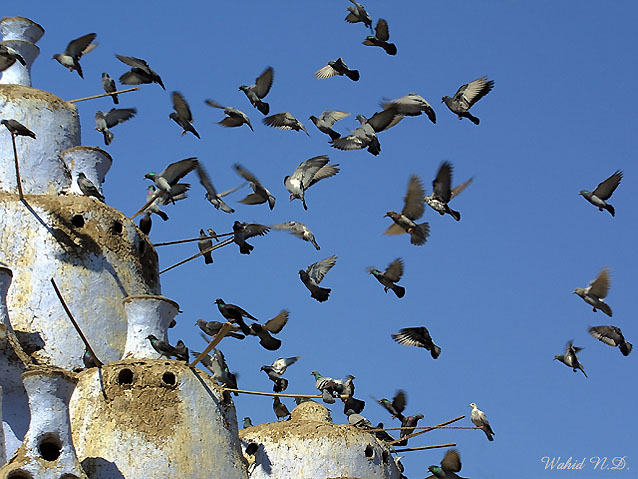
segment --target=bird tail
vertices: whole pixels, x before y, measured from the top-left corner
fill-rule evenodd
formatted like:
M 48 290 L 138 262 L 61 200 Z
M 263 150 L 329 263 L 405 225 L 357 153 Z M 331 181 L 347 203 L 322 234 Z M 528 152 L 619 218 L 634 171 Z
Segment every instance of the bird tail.
M 379 154 L 381 150 L 380 144 L 377 138 L 373 138 L 369 146 L 368 147 L 368 152 L 369 152 L 375 156 L 379 155 Z
M 612 317 L 612 310 L 609 305 L 608 305 L 602 301 L 600 301 L 600 303 L 597 307 L 607 315 L 610 317 Z
M 581 365 L 583 364 L 579 364 L 579 368 L 583 373 L 585 377 L 588 377 L 585 371 L 583 366 Z
M 490 441 L 494 441 L 494 440 L 493 436 L 491 432 L 485 429 L 483 429 L 485 434 L 486 434 L 488 440 Z
M 460 221 L 461 217 L 461 216 L 460 212 L 453 210 L 448 206 L 447 208 L 448 212 L 456 221 Z
M 312 239 L 311 242 L 313 246 L 314 246 L 316 250 L 320 250 L 320 247 L 314 239 Z
M 209 252 L 204 255 L 205 260 L 205 264 L 211 264 L 214 262 L 212 256 L 213 255 Z
M 360 75 L 358 70 L 347 70 L 345 73 L 346 76 L 353 81 L 357 81 L 360 79 Z
M 620 349 L 621 353 L 625 356 L 628 356 L 630 353 L 632 349 L 632 344 L 628 342 L 623 342 L 625 343 L 620 344 Z
M 615 215 L 615 211 L 614 207 L 610 204 L 606 204 L 604 208 L 612 215 L 613 218 Z
M 474 116 L 468 112 L 464 112 L 461 116 L 468 118 L 470 121 L 476 125 L 479 125 L 480 121 L 480 119 Z
M 79 63 L 80 62 L 75 61 L 75 68 L 77 72 L 82 79 L 84 79 L 82 69 Z
M 441 352 L 441 348 L 433 343 L 433 344 L 432 348 L 430 352 L 433 359 L 437 359 L 439 356 Z
M 246 242 L 245 242 L 240 245 L 240 253 L 243 254 L 250 254 L 250 253 L 254 248 L 255 247 L 251 245 Z
M 105 145 L 110 145 L 111 142 L 114 136 L 109 130 L 105 130 L 107 131 L 103 131 Z
M 330 137 L 333 141 L 340 138 L 341 136 L 340 134 L 332 129 L 328 129 L 328 133 Z
M 397 48 L 395 44 L 391 43 L 388 43 L 383 46 L 383 47 L 387 54 L 392 55 L 396 55 L 397 53 Z
M 163 221 L 167 221 L 169 219 L 168 215 L 164 212 L 160 210 L 158 210 L 156 214 L 161 217 Z
M 256 105 L 257 109 L 264 115 L 268 115 L 269 111 L 269 105 L 267 102 L 259 101 Z
M 316 287 L 311 292 L 311 296 L 315 299 L 320 302 L 324 302 L 329 299 L 329 295 L 332 289 L 328 288 Z
M 111 95 L 112 99 L 114 104 L 119 104 L 119 100 L 117 95 Z
M 405 288 L 399 285 L 394 284 L 391 288 L 397 297 L 400 298 L 404 297 L 405 293 Z
M 274 382 L 273 389 L 274 392 L 282 392 L 287 389 L 288 385 L 288 380 L 282 377 L 283 378 L 279 378 Z
M 411 235 L 411 243 L 415 245 L 421 245 L 425 244 L 430 233 L 430 229 L 428 221 L 423 223 L 419 224 L 412 230 Z

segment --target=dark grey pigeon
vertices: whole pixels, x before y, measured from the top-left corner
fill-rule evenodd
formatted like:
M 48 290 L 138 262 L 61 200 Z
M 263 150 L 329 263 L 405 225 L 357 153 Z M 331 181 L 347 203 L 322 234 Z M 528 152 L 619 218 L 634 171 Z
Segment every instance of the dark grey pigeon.
M 268 189 L 266 189 L 254 175 L 237 162 L 234 166 L 235 171 L 247 181 L 248 181 L 253 193 L 248 195 L 238 202 L 249 205 L 263 204 L 267 202 L 271 211 L 275 205 L 275 198 Z
M 398 114 L 405 116 L 419 116 L 424 112 L 432 123 L 436 124 L 436 116 L 434 111 L 430 104 L 421 96 L 415 93 L 409 93 L 408 95 L 392 100 L 385 100 L 380 104 L 384 110 L 392 109 Z
M 148 63 L 145 60 L 133 57 L 123 56 L 116 54 L 115 56 L 122 62 L 132 67 L 131 70 L 123 74 L 119 79 L 122 84 L 133 85 L 157 83 L 165 90 L 165 88 L 159 75 L 149 67 Z
M 456 473 L 461 471 L 461 463 L 459 454 L 456 449 L 449 449 L 446 453 L 439 466 L 433 465 L 429 466 L 428 469 L 432 474 L 425 479 L 431 479 L 435 478 L 440 479 L 464 479 L 459 476 Z
M 384 287 L 384 291 L 387 292 L 390 288 L 398 298 L 402 298 L 405 294 L 405 288 L 394 283 L 398 282 L 403 274 L 403 262 L 401 258 L 398 258 L 390 264 L 384 273 L 375 268 L 369 268 L 368 272 L 374 276 Z
M 95 115 L 96 127 L 95 129 L 103 134 L 105 145 L 109 145 L 111 143 L 114 136 L 109 129 L 134 117 L 137 112 L 136 108 L 128 108 L 126 109 L 112 109 L 105 113 L 101 111 L 97 111 Z
M 76 70 L 81 78 L 84 78 L 82 70 L 79 61 L 83 54 L 87 53 L 94 49 L 99 44 L 95 43 L 91 43 L 96 39 L 96 33 L 91 33 L 71 41 L 67 46 L 63 54 L 54 54 L 52 59 L 56 59 L 60 64 L 69 69 L 70 72 Z
M 148 335 L 147 338 L 151 343 L 152 347 L 160 354 L 170 359 L 172 357 L 181 353 L 177 349 L 171 345 L 167 341 L 160 340 L 153 335 Z
M 203 229 L 200 229 L 200 239 L 198 242 L 198 247 L 200 252 L 208 250 L 212 247 L 212 239 L 206 235 Z M 205 264 L 212 264 L 214 260 L 213 261 L 212 255 L 212 251 L 209 251 L 202 256 L 204 256 Z
M 472 121 L 475 125 L 479 125 L 480 120 L 469 113 L 469 109 L 478 101 L 486 95 L 493 89 L 494 81 L 488 80 L 486 75 L 460 87 L 453 97 L 443 96 L 442 100 L 455 115 L 456 113 L 460 121 L 464 117 Z
M 354 412 L 355 411 L 351 409 L 346 412 L 348 419 L 348 423 L 351 425 L 361 429 L 373 429 L 374 427 L 368 419 L 361 415 Z
M 410 428 L 408 429 L 401 429 L 400 434 L 400 438 L 405 438 L 403 437 L 408 436 L 413 433 L 418 423 L 418 421 L 424 418 L 423 414 L 419 414 L 412 416 L 407 416 L 402 420 L 401 425 L 402 428 Z M 402 441 L 396 444 L 400 446 L 405 446 L 408 442 L 407 437 Z
M 618 170 L 604 181 L 599 184 L 593 192 L 590 192 L 586 190 L 583 190 L 578 193 L 594 206 L 598 207 L 599 211 L 607 210 L 612 216 L 615 216 L 615 211 L 614 207 L 606 202 L 612 195 L 622 179 L 623 175 L 622 171 Z
M 290 413 L 286 406 L 280 401 L 279 397 L 275 396 L 273 402 L 273 410 L 275 413 L 279 422 L 280 419 L 282 419 L 290 416 Z
M 267 373 L 269 379 L 273 382 L 273 392 L 277 393 L 282 392 L 286 390 L 288 386 L 288 380 L 272 370 L 271 366 L 262 366 L 261 370 Z
M 4 119 L 0 121 L 0 124 L 4 125 L 14 137 L 19 136 L 27 136 L 36 139 L 36 134 L 16 120 L 12 119 Z
M 330 158 L 326 155 L 321 155 L 312 158 L 301 163 L 296 169 L 291 176 L 284 177 L 284 184 L 286 188 L 290 193 L 290 202 L 296 198 L 301 200 L 305 210 L 308 210 L 305 200 L 305 191 L 320 180 L 334 176 L 339 172 L 338 164 L 328 164 Z
M 358 70 L 353 70 L 349 69 L 344 60 L 340 56 L 337 60 L 333 61 L 329 61 L 327 65 L 315 72 L 314 77 L 320 79 L 324 79 L 329 78 L 335 76 L 346 76 L 353 81 L 357 81 L 361 78 Z
M 174 202 L 173 195 L 177 193 L 172 191 L 172 186 L 176 185 L 179 181 L 189 173 L 197 168 L 199 163 L 196 157 L 192 157 L 172 163 L 164 169 L 161 173 L 151 172 L 145 174 L 145 178 L 152 180 L 159 191 L 154 194 L 158 195 L 163 194 L 167 195 L 168 199 Z
M 392 337 L 397 343 L 408 346 L 414 346 L 424 348 L 430 352 L 433 359 L 437 359 L 441 352 L 441 348 L 434 343 L 427 328 L 423 327 L 410 327 L 408 328 L 403 328 L 397 333 L 393 333 Z
M 219 104 L 212 100 L 208 99 L 204 101 L 208 105 L 215 108 L 223 109 L 226 117 L 217 123 L 225 127 L 238 127 L 246 123 L 252 131 L 254 131 L 249 119 L 247 115 L 241 111 L 237 109 L 230 107 L 225 107 Z
M 338 149 L 347 151 L 350 150 L 358 150 L 367 148 L 370 153 L 376 156 L 381 152 L 380 144 L 377 137 L 377 133 L 388 129 L 397 124 L 403 117 L 398 115 L 394 110 L 391 109 L 376 113 L 369 119 L 362 115 L 357 115 L 356 119 L 361 123 L 361 127 L 353 130 L 349 136 L 344 137 L 333 140 L 331 146 Z
M 200 182 L 206 191 L 205 197 L 216 209 L 220 209 L 224 212 L 231 214 L 235 211 L 223 201 L 223 197 L 239 189 L 243 185 L 238 185 L 238 186 L 218 194 L 201 162 L 199 163 L 196 168 L 196 169 Z
M 259 320 L 237 305 L 225 303 L 221 298 L 215 299 L 215 304 L 217 304 L 218 309 L 224 318 L 233 323 L 238 324 L 245 335 L 250 335 L 250 329 L 243 320 L 244 317 L 249 318 L 255 321 Z
M 265 125 L 284 130 L 292 130 L 299 131 L 303 130 L 309 137 L 309 135 L 303 124 L 298 120 L 289 112 L 283 112 L 263 118 L 262 121 Z
M 12 66 L 16 61 L 20 62 L 24 66 L 26 66 L 26 62 L 20 54 L 16 50 L 12 48 L 7 45 L 0 45 L 0 72 L 4 71 Z
M 429 196 L 424 196 L 425 202 L 441 215 L 450 214 L 456 221 L 460 221 L 461 216 L 459 212 L 451 209 L 448 205 L 453 196 L 451 186 L 453 170 L 452 164 L 445 160 L 440 166 L 436 177 L 433 181 L 433 194 Z M 469 181 L 457 188 L 456 195 L 469 184 L 472 180 Z
M 189 361 L 189 350 L 185 345 L 182 340 L 178 340 L 175 347 L 176 354 L 175 356 L 177 360 L 180 360 L 188 363 Z
M 626 341 L 622 333 L 621 329 L 615 326 L 595 326 L 588 329 L 589 334 L 606 344 L 613 347 L 618 347 L 624 356 L 628 356 L 633 348 L 632 344 Z
M 403 422 L 405 418 L 402 413 L 405 409 L 407 401 L 405 392 L 402 390 L 398 390 L 394 397 L 392 401 L 384 398 L 377 401 L 378 403 L 392 415 L 392 418 L 396 418 Z
M 248 328 L 248 334 L 258 336 L 260 345 L 270 351 L 274 351 L 280 348 L 282 343 L 279 339 L 272 337 L 271 333 L 274 334 L 278 334 L 288 322 L 289 316 L 289 312 L 286 310 L 282 310 L 278 315 L 264 323 L 263 325 L 257 322 L 251 324 Z
M 254 247 L 246 242 L 246 239 L 256 236 L 263 236 L 269 232 L 269 227 L 259 224 L 250 224 L 243 222 L 235 221 L 233 225 L 233 241 L 239 246 L 241 254 L 250 254 Z
M 117 90 L 115 82 L 109 75 L 109 74 L 103 71 L 101 81 L 103 89 L 107 93 L 112 93 L 111 97 L 114 104 L 119 104 L 119 100 L 117 94 L 112 94 Z
M 139 228 L 144 234 L 148 236 L 149 235 L 152 228 L 152 225 L 151 212 L 145 212 L 145 213 L 141 218 L 139 222 Z
M 367 46 L 375 46 L 383 48 L 386 53 L 390 55 L 396 55 L 397 51 L 396 45 L 388 42 L 389 38 L 389 31 L 387 21 L 383 19 L 379 19 L 376 26 L 374 32 L 376 33 L 372 36 L 367 36 L 365 40 L 361 43 Z
M 93 197 L 97 199 L 102 202 L 105 202 L 105 198 L 99 191 L 97 187 L 87 178 L 83 172 L 79 172 L 77 179 L 77 183 L 80 189 L 85 196 Z
M 169 118 L 176 122 L 183 130 L 181 134 L 185 135 L 186 132 L 190 132 L 199 139 L 200 136 L 193 126 L 193 117 L 189 106 L 182 94 L 179 92 L 172 92 L 172 104 L 175 111 L 169 114 Z
M 587 376 L 582 365 L 578 360 L 577 353 L 584 348 L 574 347 L 572 341 L 569 341 L 567 345 L 565 355 L 555 355 L 553 360 L 558 360 L 568 366 L 572 368 L 575 373 L 579 368 L 583 373 L 586 378 Z
M 343 112 L 339 111 L 327 110 L 322 112 L 318 118 L 312 114 L 309 118 L 321 132 L 326 134 L 330 136 L 331 140 L 335 140 L 340 138 L 340 134 L 332 129 L 332 127 L 336 121 L 338 121 L 350 115 L 350 113 Z
M 243 91 L 253 106 L 259 110 L 264 115 L 268 115 L 269 111 L 269 104 L 261 100 L 268 94 L 273 82 L 274 76 L 274 71 L 272 67 L 267 67 L 261 75 L 256 78 L 255 84 L 249 86 L 243 85 L 239 86 L 239 90 Z
M 316 250 L 320 250 L 319 246 L 315 240 L 314 234 L 312 232 L 307 226 L 302 223 L 294 221 L 290 221 L 283 223 L 269 226 L 273 229 L 289 231 L 291 233 L 306 241 L 310 242 L 314 246 Z
M 412 175 L 409 180 L 408 190 L 404 199 L 404 206 L 401 212 L 387 211 L 385 215 L 391 218 L 394 222 L 383 234 L 393 235 L 407 233 L 411 236 L 411 243 L 415 245 L 424 245 L 430 232 L 429 223 L 425 222 L 420 224 L 414 222 L 423 215 L 425 207 L 424 196 L 424 190 L 421 181 L 416 175 Z
M 367 12 L 362 4 L 358 3 L 354 0 L 349 1 L 354 5 L 347 8 L 349 12 L 345 19 L 348 23 L 357 23 L 361 22 L 372 31 L 372 20 L 370 16 Z
M 320 302 L 328 300 L 331 289 L 329 288 L 323 288 L 319 286 L 325 275 L 336 263 L 337 257 L 335 254 L 318 262 L 311 264 L 304 270 L 299 270 L 300 278 L 302 282 L 311 293 L 311 297 Z
M 206 321 L 202 319 L 198 319 L 195 324 L 206 334 L 212 337 L 219 333 L 222 327 L 225 323 L 217 321 Z M 230 331 L 225 336 L 231 337 L 242 340 L 246 338 L 244 335 L 238 332 L 241 327 L 233 325 Z

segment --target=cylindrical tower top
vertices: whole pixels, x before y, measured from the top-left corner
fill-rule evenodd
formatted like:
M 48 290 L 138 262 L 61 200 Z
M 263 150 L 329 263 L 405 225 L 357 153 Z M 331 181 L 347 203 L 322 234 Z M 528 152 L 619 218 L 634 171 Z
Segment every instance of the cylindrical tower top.
M 44 33 L 44 29 L 38 24 L 24 17 L 4 17 L 0 22 L 0 33 L 3 39 L 2 44 L 6 45 L 17 51 L 25 61 L 26 65 L 17 61 L 10 67 L 1 74 L 0 83 L 5 84 L 14 84 L 26 86 L 31 86 L 31 75 L 30 77 L 31 66 L 39 54 L 39 48 L 34 44 L 40 39 Z

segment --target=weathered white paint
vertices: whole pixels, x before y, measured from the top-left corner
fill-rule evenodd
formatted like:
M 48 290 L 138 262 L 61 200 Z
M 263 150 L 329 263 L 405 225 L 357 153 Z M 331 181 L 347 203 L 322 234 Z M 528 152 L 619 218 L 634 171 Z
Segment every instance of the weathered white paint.
M 4 430 L 3 426 L 0 430 L 0 466 L 5 465 L 7 456 L 6 454 L 6 450 L 4 434 Z M 2 387 L 0 387 L 0 411 L 2 410 L 3 392 Z M 0 421 L 3 419 L 0 417 Z
M 28 65 L 24 66 L 19 62 L 17 62 L 9 68 L 0 74 L 0 84 L 14 84 L 26 86 L 31 86 L 31 82 L 30 73 L 32 64 L 39 54 L 39 49 L 35 44 L 41 38 L 44 33 L 44 29 L 36 23 L 24 17 L 5 17 L 0 22 L 0 33 L 4 41 L 2 43 L 16 50 L 22 57 Z
M 58 479 L 67 475 L 74 478 L 83 479 L 87 477 L 79 464 L 72 441 L 69 413 L 69 401 L 76 382 L 76 377 L 60 369 L 50 368 L 37 368 L 25 372 L 22 377 L 28 395 L 31 418 L 29 428 L 18 451 L 0 471 L 0 478 L 4 479 L 19 471 L 24 471 L 39 479 Z M 56 459 L 47 455 L 43 450 L 47 444 L 60 451 Z
M 336 425 L 332 423 L 328 410 L 322 405 L 312 401 L 302 403 L 293 410 L 290 420 L 253 426 L 239 431 L 243 449 L 253 442 L 261 445 L 254 456 L 245 455 L 248 461 L 252 463 L 250 479 L 296 478 L 313 479 L 321 479 L 346 477 L 350 479 L 399 479 L 400 473 L 386 446 L 377 441 L 373 434 L 349 425 Z M 372 448 L 373 453 L 371 458 L 366 458 L 365 451 L 368 446 Z
M 167 332 L 170 323 L 179 310 L 178 304 L 171 300 L 162 296 L 148 295 L 140 295 L 124 298 L 123 303 L 127 319 L 127 337 L 123 359 L 158 359 L 162 357 L 152 346 L 147 336 L 152 335 L 162 341 L 168 341 Z
M 110 155 L 100 148 L 84 146 L 77 146 L 63 151 L 61 155 L 71 172 L 71 185 L 67 193 L 71 193 L 82 196 L 83 194 L 77 183 L 77 178 L 79 173 L 83 173 L 97 188 L 103 194 L 102 187 L 106 174 L 109 170 L 112 164 L 112 159 Z
M 247 479 L 246 470 L 240 447 L 235 410 L 231 399 L 224 404 L 221 390 L 204 371 L 189 368 L 184 362 L 172 360 L 123 360 L 78 373 L 78 384 L 71 400 L 70 411 L 73 440 L 79 458 L 90 479 L 155 479 L 178 478 L 201 479 Z M 122 385 L 121 377 L 126 379 Z

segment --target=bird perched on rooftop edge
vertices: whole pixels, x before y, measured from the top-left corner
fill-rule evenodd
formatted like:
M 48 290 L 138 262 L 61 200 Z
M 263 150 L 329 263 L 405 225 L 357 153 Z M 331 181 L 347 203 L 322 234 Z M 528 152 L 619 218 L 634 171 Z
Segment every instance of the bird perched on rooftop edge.
M 432 474 L 425 479 L 431 479 L 435 478 L 440 479 L 463 479 L 455 473 L 460 472 L 462 466 L 459 454 L 456 449 L 449 449 L 446 453 L 439 466 L 433 465 L 429 466 L 428 469 Z
M 101 111 L 97 111 L 95 115 L 96 127 L 95 129 L 103 134 L 105 145 L 109 145 L 112 141 L 114 135 L 109 129 L 134 117 L 137 112 L 136 108 L 116 109 L 114 108 L 105 113 Z
M 119 104 L 119 100 L 117 94 L 112 94 L 117 90 L 115 82 L 108 74 L 109 73 L 103 72 L 101 81 L 103 89 L 107 93 L 111 93 L 111 97 L 114 104 Z
M 248 181 L 253 192 L 238 202 L 249 205 L 263 204 L 267 202 L 271 211 L 275 205 L 275 198 L 268 189 L 266 189 L 254 175 L 240 164 L 236 163 L 233 167 L 238 174 Z
M 621 352 L 625 357 L 629 355 L 633 347 L 630 342 L 626 341 L 622 333 L 621 329 L 615 326 L 595 326 L 589 328 L 588 331 L 590 335 L 608 345 L 614 347 L 618 346 Z
M 200 136 L 193 126 L 192 124 L 194 120 L 188 103 L 180 92 L 174 91 L 171 96 L 172 98 L 172 104 L 174 111 L 169 114 L 169 118 L 176 122 L 183 130 L 181 135 L 185 135 L 186 132 L 190 132 L 199 139 Z
M 145 60 L 133 57 L 123 56 L 116 54 L 115 56 L 122 62 L 132 67 L 131 70 L 120 76 L 119 80 L 122 84 L 133 85 L 156 83 L 160 85 L 165 91 L 165 88 L 159 75 L 154 71 L 153 71 Z
M 340 171 L 337 164 L 328 164 L 330 158 L 326 155 L 320 155 L 304 161 L 297 167 L 293 174 L 284 178 L 284 184 L 286 188 L 290 193 L 290 202 L 296 198 L 301 200 L 305 210 L 309 209 L 308 208 L 305 201 L 305 191 L 320 180 L 334 176 Z
M 494 441 L 493 437 L 494 433 L 484 412 L 478 409 L 476 403 L 470 403 L 469 405 L 472 409 L 471 416 L 471 420 L 474 425 L 482 429 L 487 437 L 488 441 Z
M 24 66 L 28 65 L 24 59 L 16 50 L 12 48 L 7 45 L 0 45 L 0 72 L 1 72 L 11 67 L 17 61 Z
M 273 399 L 273 411 L 275 412 L 278 421 L 291 415 L 287 407 L 281 401 L 277 395 Z
M 358 150 L 367 148 L 368 152 L 376 156 L 380 153 L 381 149 L 377 134 L 392 127 L 398 123 L 403 117 L 391 109 L 376 113 L 369 119 L 362 115 L 357 115 L 355 118 L 362 124 L 359 128 L 352 130 L 350 135 L 332 140 L 331 146 L 337 149 L 346 151 L 353 150 Z
M 579 368 L 587 378 L 584 368 L 577 358 L 577 353 L 583 349 L 583 348 L 573 346 L 572 341 L 569 341 L 567 345 L 565 355 L 555 355 L 553 360 L 558 360 L 568 366 L 572 368 L 575 373 Z
M 91 33 L 71 41 L 67 46 L 63 54 L 54 54 L 53 59 L 57 60 L 60 64 L 69 69 L 70 73 L 75 70 L 81 78 L 84 78 L 82 70 L 79 61 L 83 55 L 93 50 L 99 44 L 95 43 L 91 43 L 96 39 L 96 33 Z
M 243 428 L 245 428 L 252 427 L 253 425 L 250 417 L 244 417 L 243 422 Z
M 309 134 L 302 123 L 298 120 L 289 112 L 284 112 L 268 116 L 262 119 L 262 121 L 265 125 L 269 126 L 283 130 L 292 130 L 299 131 L 303 130 L 309 137 Z
M 365 37 L 367 38 L 361 43 L 367 46 L 377 46 L 383 48 L 386 53 L 390 55 L 396 55 L 397 51 L 396 45 L 388 42 L 389 38 L 389 31 L 387 21 L 384 19 L 379 19 L 374 31 L 374 35 Z
M 239 110 L 232 107 L 225 107 L 212 100 L 208 99 L 204 101 L 208 105 L 215 108 L 223 109 L 226 117 L 218 123 L 223 126 L 229 128 L 234 127 L 238 127 L 246 123 L 251 130 L 254 131 L 249 118 L 246 114 Z
M 339 111 L 327 110 L 322 112 L 319 117 L 312 115 L 309 118 L 321 132 L 330 136 L 331 140 L 335 140 L 341 137 L 339 133 L 332 129 L 334 123 L 350 115 L 349 113 Z
M 373 429 L 374 427 L 370 421 L 365 417 L 360 414 L 355 413 L 355 411 L 351 409 L 345 412 L 348 418 L 348 423 L 353 426 L 362 429 Z
M 203 229 L 200 229 L 200 238 L 198 242 L 198 247 L 201 252 L 208 250 L 212 247 L 212 239 L 206 235 Z M 212 264 L 214 260 L 213 261 L 212 255 L 212 251 L 209 251 L 202 256 L 204 256 L 205 264 Z
M 493 80 L 487 80 L 487 75 L 461 86 L 452 98 L 443 95 L 442 100 L 452 112 L 456 114 L 460 120 L 464 117 L 468 119 L 478 126 L 481 120 L 469 113 L 469 109 L 477 102 L 486 95 L 493 89 L 494 84 Z
M 263 236 L 269 232 L 269 227 L 259 224 L 250 224 L 243 222 L 235 221 L 233 225 L 233 241 L 239 246 L 241 254 L 250 254 L 254 247 L 246 242 L 246 239 L 256 236 Z
M 12 119 L 2 119 L 0 123 L 6 127 L 12 135 L 13 137 L 22 136 L 27 136 L 36 139 L 35 133 L 22 124 L 16 120 Z
M 452 199 L 466 188 L 473 180 L 472 177 L 464 183 L 452 189 L 451 186 L 453 170 L 452 164 L 445 160 L 440 166 L 436 177 L 433 181 L 433 193 L 429 196 L 424 196 L 424 202 L 441 215 L 450 214 L 456 221 L 460 221 L 461 216 L 459 212 L 451 209 L 448 204 Z
M 374 276 L 384 287 L 384 291 L 387 293 L 388 289 L 392 290 L 399 299 L 405 296 L 405 288 L 394 283 L 398 282 L 403 274 L 403 262 L 401 258 L 396 258 L 387 268 L 384 273 L 375 268 L 368 268 L 368 272 Z
M 350 0 L 353 6 L 346 7 L 349 13 L 344 20 L 350 23 L 357 23 L 361 22 L 372 31 L 372 20 L 365 8 L 362 4 L 358 3 L 354 0 Z
M 240 86 L 238 90 L 243 91 L 253 106 L 259 110 L 264 115 L 268 115 L 269 111 L 269 105 L 267 102 L 263 102 L 262 99 L 268 94 L 273 82 L 274 76 L 274 69 L 271 67 L 267 67 L 257 79 L 256 77 L 255 84 L 249 86 L 243 85 Z
M 419 219 L 423 215 L 425 207 L 424 198 L 424 189 L 420 180 L 417 175 L 412 175 L 409 180 L 408 189 L 404 199 L 404 206 L 401 212 L 387 211 L 385 215 L 391 218 L 394 223 L 387 228 L 384 234 L 393 235 L 407 233 L 410 235 L 412 244 L 417 245 L 421 245 L 425 244 L 430 233 L 429 222 L 424 222 L 416 225 L 415 220 Z
M 606 202 L 612 195 L 622 179 L 624 173 L 620 170 L 618 170 L 608 178 L 602 182 L 595 188 L 593 192 L 590 192 L 586 190 L 582 190 L 578 193 L 594 206 L 598 207 L 599 211 L 607 210 L 612 216 L 615 216 L 615 211 L 614 207 Z
M 169 359 L 173 356 L 180 354 L 174 347 L 167 342 L 162 340 L 159 340 L 156 336 L 152 335 L 148 335 L 147 338 L 150 342 L 152 346 L 160 355 L 168 357 Z
M 423 327 L 410 327 L 408 328 L 403 328 L 397 333 L 393 333 L 391 336 L 397 343 L 408 346 L 412 346 L 424 348 L 430 352 L 433 359 L 437 359 L 441 352 L 441 348 L 434 343 L 427 328 Z
M 302 282 L 311 293 L 311 297 L 320 302 L 328 300 L 331 289 L 329 288 L 323 288 L 319 286 L 325 275 L 336 263 L 337 257 L 335 254 L 318 262 L 311 264 L 304 270 L 299 270 L 300 278 Z
M 342 76 L 346 76 L 353 81 L 357 81 L 361 78 L 358 70 L 349 69 L 347 65 L 343 59 L 340 56 L 337 60 L 333 61 L 329 61 L 327 65 L 315 72 L 314 77 L 320 79 L 324 79 L 332 77 L 337 75 Z
M 430 104 L 421 96 L 415 93 L 409 93 L 408 95 L 392 100 L 384 99 L 381 103 L 381 107 L 385 110 L 391 109 L 400 115 L 407 116 L 419 116 L 424 112 L 432 123 L 436 124 L 436 116 L 434 111 Z
M 292 234 L 310 243 L 314 246 L 316 250 L 320 250 L 320 246 L 318 245 L 312 232 L 305 224 L 299 222 L 293 221 L 288 221 L 288 222 L 272 225 L 269 227 L 273 229 L 288 231 Z
M 77 183 L 80 189 L 85 196 L 93 197 L 97 199 L 102 202 L 105 202 L 105 199 L 93 182 L 87 178 L 83 172 L 79 172 L 77 179 Z
M 585 288 L 577 288 L 572 292 L 581 297 L 584 301 L 592 306 L 595 313 L 599 309 L 608 316 L 612 317 L 612 310 L 603 300 L 607 295 L 610 287 L 609 268 L 603 268 L 597 277 Z

